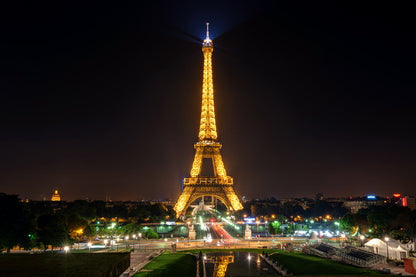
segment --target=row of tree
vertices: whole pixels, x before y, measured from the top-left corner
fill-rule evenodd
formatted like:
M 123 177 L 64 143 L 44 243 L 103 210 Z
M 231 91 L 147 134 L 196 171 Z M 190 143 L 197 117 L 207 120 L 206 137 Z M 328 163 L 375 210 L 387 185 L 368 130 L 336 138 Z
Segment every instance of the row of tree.
M 348 210 L 344 207 L 342 202 L 330 202 L 323 200 L 310 201 L 307 206 L 301 205 L 301 201 L 287 202 L 281 203 L 280 201 L 274 200 L 258 201 L 254 200 L 244 204 L 245 208 L 241 213 L 250 214 L 253 216 L 268 216 L 274 214 L 279 214 L 289 218 L 292 216 L 299 216 L 306 218 L 312 218 L 326 215 L 330 215 L 334 218 L 339 218 L 343 216 L 348 213 Z
M 416 237 L 416 210 L 411 211 L 408 207 L 403 207 L 395 205 L 388 205 L 386 206 L 372 206 L 367 209 L 361 209 L 355 214 L 348 214 L 341 218 L 341 229 L 353 233 L 365 234 L 369 237 L 376 237 L 380 238 L 384 236 L 389 236 L 395 239 L 405 242 L 412 240 L 414 241 Z
M 53 213 L 57 210 L 61 210 L 63 213 L 68 214 L 76 213 L 89 220 L 92 220 L 98 218 L 128 218 L 132 221 L 139 223 L 148 222 L 155 222 L 167 219 L 168 218 L 175 219 L 175 214 L 172 208 L 166 206 L 160 203 L 151 204 L 148 202 L 143 201 L 127 202 L 114 202 L 116 203 L 101 201 L 102 200 L 94 201 L 76 200 L 71 202 L 33 201 L 25 204 L 30 209 L 33 214 L 38 215 L 49 213 Z
M 28 249 L 36 246 L 42 248 L 49 246 L 58 247 L 78 241 L 85 241 L 97 236 L 123 236 L 141 233 L 144 238 L 157 238 L 157 234 L 150 228 L 143 229 L 140 224 L 144 222 L 157 222 L 174 219 L 175 215 L 172 209 L 159 203 L 153 204 L 146 202 L 107 203 L 103 201 L 89 201 L 77 200 L 69 203 L 61 202 L 21 202 L 17 196 L 0 193 L 0 248 L 8 251 L 16 245 Z M 278 234 L 282 232 L 290 233 L 301 227 L 294 225 L 292 216 L 311 217 L 316 217 L 328 214 L 335 218 L 341 218 L 340 231 L 364 234 L 370 237 L 381 237 L 385 235 L 405 241 L 414 239 L 416 230 L 416 211 L 412 211 L 408 208 L 395 205 L 375 206 L 361 210 L 356 214 L 348 214 L 345 209 L 338 204 L 331 203 L 321 200 L 316 200 L 306 209 L 295 203 L 280 203 L 276 201 L 254 201 L 245 203 L 245 209 L 240 212 L 241 216 L 246 213 L 255 216 L 269 216 L 274 215 L 268 226 L 271 233 Z M 277 225 L 283 223 L 289 224 L 283 230 Z M 326 222 L 333 225 L 333 222 Z
M 9 252 L 15 245 L 29 250 L 35 247 L 46 249 L 49 245 L 53 248 L 71 244 L 75 242 L 86 241 L 91 239 L 98 235 L 105 236 L 121 236 L 142 233 L 143 238 L 156 238 L 159 236 L 151 229 L 140 226 L 139 222 L 164 219 L 171 217 L 172 211 L 159 204 L 139 203 L 132 205 L 123 205 L 119 204 L 108 206 L 102 201 L 89 202 L 85 201 L 76 201 L 68 203 L 37 202 L 27 203 L 21 202 L 17 196 L 0 193 L 0 251 L 4 249 Z M 102 217 L 102 223 L 97 224 Z

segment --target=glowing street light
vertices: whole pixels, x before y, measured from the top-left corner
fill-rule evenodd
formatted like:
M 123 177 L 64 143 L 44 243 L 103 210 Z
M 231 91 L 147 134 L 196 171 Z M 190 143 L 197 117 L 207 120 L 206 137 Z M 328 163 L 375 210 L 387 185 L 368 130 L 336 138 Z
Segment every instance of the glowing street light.
M 345 241 L 343 240 L 347 237 L 346 236 L 343 232 L 340 237 L 342 238 L 342 241 Z M 341 244 L 341 239 L 340 241 L 340 246 Z
M 334 223 L 336 226 L 337 231 L 336 229 L 336 232 L 338 236 L 339 234 L 339 228 L 340 222 L 336 221 Z
M 384 239 L 386 243 L 387 253 L 387 259 L 389 259 L 389 248 L 388 244 L 389 240 L 389 237 L 386 236 Z
M 65 246 L 64 249 L 65 253 L 68 253 L 69 249 L 70 249 L 69 246 Z
M 89 249 L 89 253 L 91 250 L 92 243 L 90 242 L 88 242 L 87 245 Z
M 365 238 L 365 236 L 364 235 L 360 235 L 361 245 L 362 248 L 363 246 L 363 242 Z

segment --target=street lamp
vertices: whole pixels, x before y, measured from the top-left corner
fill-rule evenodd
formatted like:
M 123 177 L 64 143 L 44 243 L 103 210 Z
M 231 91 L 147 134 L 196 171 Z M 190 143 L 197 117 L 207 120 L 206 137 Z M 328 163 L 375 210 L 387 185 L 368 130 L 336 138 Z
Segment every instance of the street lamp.
M 361 245 L 362 248 L 363 246 L 363 242 L 365 238 L 365 236 L 364 235 L 360 235 Z
M 336 231 L 336 233 L 339 237 L 339 227 L 340 223 L 337 221 L 333 223 L 337 226 Z
M 69 246 L 65 246 L 64 249 L 65 253 L 68 253 L 69 249 Z
M 138 233 L 139 249 L 140 249 L 140 240 L 142 237 L 142 233 Z
M 133 243 L 133 252 L 135 248 L 135 241 L 134 241 L 136 238 L 137 237 L 136 234 L 134 234 L 132 235 Z
M 107 247 L 108 241 L 108 239 L 104 239 L 104 241 L 103 241 L 105 246 L 104 249 L 108 248 Z
M 385 237 L 384 239 L 386 243 L 387 253 L 387 259 L 389 259 L 389 246 L 388 245 L 389 237 Z
M 89 252 L 91 252 L 91 249 L 92 243 L 90 242 L 89 241 L 87 245 L 89 249 Z
M 129 236 L 127 234 L 124 238 L 125 242 L 125 246 L 126 252 L 128 247 L 129 246 L 127 241 L 129 240 Z
M 347 236 L 343 233 L 342 235 L 341 233 L 341 238 L 344 240 L 346 237 Z M 341 246 L 341 243 L 340 244 Z

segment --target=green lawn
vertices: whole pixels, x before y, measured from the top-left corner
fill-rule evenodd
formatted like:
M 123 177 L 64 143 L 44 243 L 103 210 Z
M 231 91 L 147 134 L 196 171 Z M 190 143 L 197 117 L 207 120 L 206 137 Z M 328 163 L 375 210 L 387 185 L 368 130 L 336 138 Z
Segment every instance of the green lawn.
M 219 252 L 238 252 L 265 253 L 269 254 L 269 258 L 273 260 L 277 260 L 279 264 L 288 270 L 288 273 L 293 273 L 294 275 L 313 276 L 335 276 L 339 277 L 346 276 L 350 277 L 370 275 L 375 276 L 391 276 L 374 271 L 360 268 L 348 265 L 335 261 L 314 256 L 301 253 L 289 253 L 282 250 L 270 249 L 248 248 L 241 248 L 243 249 L 197 249 L 182 251 L 184 253 L 199 253 L 200 250 L 204 253 Z
M 179 277 L 196 276 L 196 260 L 194 256 L 188 254 L 182 253 L 166 253 L 166 252 L 147 264 L 142 270 L 134 275 L 136 277 L 155 277 L 160 276 Z
M 288 253 L 281 252 L 270 255 L 269 258 L 275 261 L 282 266 L 295 275 L 338 275 L 378 275 L 387 276 L 374 271 L 343 264 L 336 261 L 331 260 L 309 255 L 301 253 Z
M 47 277 L 52 276 L 87 276 L 91 277 L 106 276 L 113 270 L 113 275 L 117 273 L 119 275 L 130 265 L 130 254 L 126 253 L 67 253 L 69 254 L 60 253 L 19 254 L 0 254 L 0 276 L 17 276 L 22 277 L 31 276 L 43 276 Z

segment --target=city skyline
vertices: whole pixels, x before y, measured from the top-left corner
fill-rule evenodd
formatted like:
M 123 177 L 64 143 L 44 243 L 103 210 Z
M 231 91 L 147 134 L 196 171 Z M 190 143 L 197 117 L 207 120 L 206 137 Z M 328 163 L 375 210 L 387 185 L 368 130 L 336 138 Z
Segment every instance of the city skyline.
M 74 6 L 65 11 L 52 7 L 19 20 L 7 18 L 10 26 L 4 38 L 3 66 L 6 73 L 2 78 L 2 155 L 0 191 L 40 200 L 43 193 L 48 199 L 56 187 L 65 199 L 105 199 L 108 194 L 115 200 L 178 198 L 182 179 L 188 174 L 198 132 L 202 63 L 200 56 L 200 44 L 205 35 L 204 23 L 210 20 L 216 49 L 213 63 L 218 135 L 223 145 L 224 163 L 235 182 L 238 195 L 253 198 L 275 197 L 279 198 L 312 196 L 321 191 L 327 196 L 388 195 L 397 192 L 414 196 L 415 137 L 414 84 L 414 37 L 411 31 L 414 22 L 408 9 L 396 6 L 362 6 L 358 9 L 352 4 L 308 4 L 302 5 L 262 2 L 262 4 L 215 4 L 210 8 L 194 5 L 178 4 L 176 13 L 151 5 L 124 7 L 88 6 L 83 11 Z

